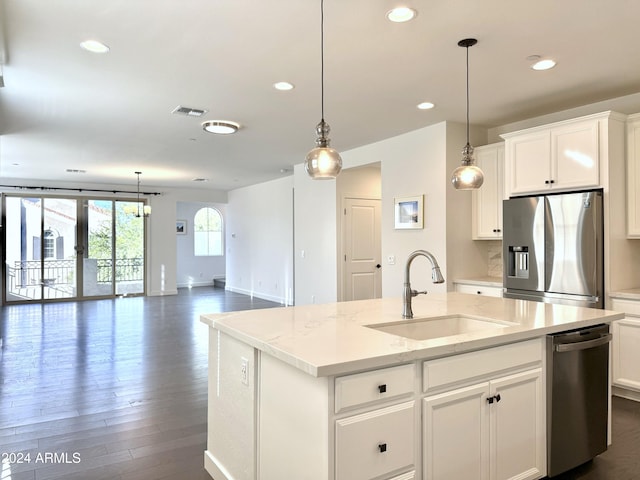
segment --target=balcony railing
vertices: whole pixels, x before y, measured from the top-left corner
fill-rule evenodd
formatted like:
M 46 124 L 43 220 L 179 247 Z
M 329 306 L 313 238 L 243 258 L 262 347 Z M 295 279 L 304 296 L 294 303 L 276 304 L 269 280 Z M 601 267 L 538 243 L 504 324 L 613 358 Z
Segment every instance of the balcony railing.
M 40 285 L 52 288 L 75 287 L 76 279 L 76 259 L 62 260 L 48 259 L 43 262 L 37 260 L 15 261 L 13 265 L 8 264 L 9 292 L 17 292 L 22 288 Z M 115 265 L 113 259 L 85 259 L 84 262 L 95 262 L 96 284 L 110 284 L 114 282 L 122 282 L 143 281 L 144 275 L 144 258 L 124 258 L 115 260 Z

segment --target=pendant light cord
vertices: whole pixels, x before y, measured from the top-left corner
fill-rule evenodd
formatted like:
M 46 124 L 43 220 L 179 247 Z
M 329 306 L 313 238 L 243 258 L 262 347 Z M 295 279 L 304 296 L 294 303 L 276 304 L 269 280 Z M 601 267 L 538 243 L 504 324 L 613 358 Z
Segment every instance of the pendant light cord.
M 467 145 L 469 145 L 469 44 L 466 47 L 466 120 L 467 126 L 466 130 L 467 140 Z
M 324 124 L 324 0 L 321 0 L 321 119 Z

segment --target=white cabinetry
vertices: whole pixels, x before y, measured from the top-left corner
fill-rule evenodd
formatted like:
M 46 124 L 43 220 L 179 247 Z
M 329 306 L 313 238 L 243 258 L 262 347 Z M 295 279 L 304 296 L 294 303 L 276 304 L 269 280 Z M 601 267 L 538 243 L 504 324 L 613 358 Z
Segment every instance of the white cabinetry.
M 414 435 L 416 421 L 414 401 L 412 401 L 337 420 L 336 425 L 336 480 L 367 480 L 380 477 L 400 470 L 414 467 L 415 460 L 414 455 L 415 442 Z
M 613 386 L 634 392 L 640 392 L 640 301 L 613 298 L 611 308 L 618 311 L 623 311 L 626 315 L 625 319 L 613 322 L 612 362 Z M 615 389 L 613 393 L 620 393 L 624 396 L 629 396 L 637 400 L 640 400 L 640 394 L 627 395 Z
M 456 292 L 462 293 L 482 295 L 496 297 L 503 297 L 503 289 L 502 287 L 483 285 L 485 284 L 463 284 L 454 282 Z
M 521 343 L 522 349 L 514 350 L 512 346 L 498 347 L 490 351 L 482 351 L 426 362 L 424 376 L 426 389 L 446 390 L 423 399 L 423 439 L 424 480 L 446 480 L 454 478 L 470 478 L 486 480 L 519 479 L 538 479 L 546 472 L 545 400 L 541 367 L 543 347 L 539 341 Z M 504 374 L 510 370 L 516 373 Z M 463 384 L 458 388 L 451 388 Z
M 472 191 L 472 236 L 473 240 L 496 239 L 502 238 L 502 204 L 504 188 L 504 176 L 503 172 L 504 162 L 504 144 L 503 142 L 475 148 L 476 163 L 482 170 L 484 174 L 484 182 L 482 188 Z
M 628 116 L 627 129 L 627 234 L 629 238 L 640 238 L 640 114 Z
M 533 193 L 596 187 L 600 186 L 600 165 L 608 160 L 601 155 L 601 143 L 607 144 L 607 122 L 610 112 L 580 118 L 502 135 L 505 140 L 505 183 L 508 197 Z
M 544 393 L 541 366 L 545 344 L 540 338 L 432 360 L 416 360 L 404 364 L 338 376 L 315 377 L 266 353 L 255 350 L 212 328 L 210 366 L 209 414 L 210 424 L 220 428 L 209 431 L 205 463 L 206 470 L 217 480 L 247 479 L 368 480 L 467 479 L 543 478 L 544 474 Z M 249 386 L 241 382 L 239 368 L 242 358 L 251 358 Z

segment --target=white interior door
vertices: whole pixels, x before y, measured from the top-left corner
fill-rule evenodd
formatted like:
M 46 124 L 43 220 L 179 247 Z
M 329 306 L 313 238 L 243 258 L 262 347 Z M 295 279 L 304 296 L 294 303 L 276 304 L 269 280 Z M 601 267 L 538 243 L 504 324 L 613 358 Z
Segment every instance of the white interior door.
M 343 300 L 347 301 L 377 298 L 381 298 L 381 233 L 380 229 L 381 203 L 380 199 L 367 199 L 345 198 L 344 213 L 344 239 Z

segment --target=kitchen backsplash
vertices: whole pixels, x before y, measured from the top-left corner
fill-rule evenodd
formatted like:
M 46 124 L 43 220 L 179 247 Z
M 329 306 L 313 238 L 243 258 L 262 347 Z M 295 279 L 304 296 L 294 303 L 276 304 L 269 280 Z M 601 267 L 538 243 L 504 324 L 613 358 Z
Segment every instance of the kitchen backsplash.
M 487 245 L 488 259 L 488 275 L 492 277 L 498 277 L 502 278 L 503 272 L 502 249 L 502 241 L 497 240 L 495 241 L 486 241 Z

